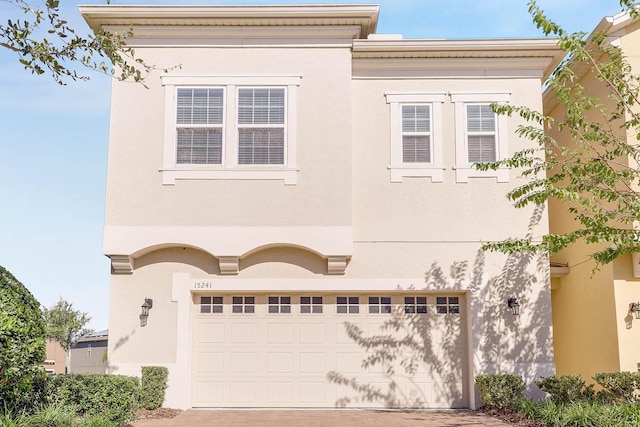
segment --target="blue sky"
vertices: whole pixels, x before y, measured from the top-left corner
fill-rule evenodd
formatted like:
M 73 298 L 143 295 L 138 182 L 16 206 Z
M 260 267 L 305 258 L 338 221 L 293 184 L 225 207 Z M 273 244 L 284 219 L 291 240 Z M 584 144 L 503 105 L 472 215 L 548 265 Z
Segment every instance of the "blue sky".
M 0 264 L 14 274 L 44 306 L 49 307 L 62 297 L 93 318 L 89 326 L 97 330 L 107 328 L 110 267 L 109 260 L 101 254 L 108 136 L 110 78 L 89 71 L 90 82 L 71 82 L 65 87 L 58 86 L 48 75 L 35 76 L 24 70 L 14 55 L 0 46 Z M 406 38 L 474 38 L 541 37 L 527 14 L 527 0 L 472 0 L 288 1 L 275 3 L 366 3 L 380 4 L 379 33 L 401 33 Z M 620 9 L 617 0 L 540 0 L 539 4 L 549 15 L 569 31 L 591 31 L 604 16 L 617 13 Z M 275 2 L 258 0 L 244 1 L 144 1 L 112 0 L 111 4 L 262 4 Z M 87 27 L 78 12 L 76 1 L 62 0 L 62 14 L 74 28 L 86 33 Z M 14 8 L 0 0 L 0 21 L 17 17 Z M 106 0 L 87 0 L 81 4 L 104 4 Z

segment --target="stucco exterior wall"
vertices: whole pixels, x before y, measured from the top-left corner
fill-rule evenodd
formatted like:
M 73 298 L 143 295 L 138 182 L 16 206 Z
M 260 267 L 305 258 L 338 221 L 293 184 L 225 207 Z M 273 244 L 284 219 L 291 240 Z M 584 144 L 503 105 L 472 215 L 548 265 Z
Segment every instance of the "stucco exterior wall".
M 297 186 L 285 186 L 282 181 L 202 180 L 178 181 L 172 186 L 162 186 L 162 175 L 165 114 L 165 90 L 160 81 L 161 73 L 155 73 L 146 81 L 150 88 L 113 82 L 105 225 L 110 226 L 128 225 L 161 226 L 183 225 L 196 226 L 259 226 L 351 225 L 351 82 L 350 78 L 351 58 L 349 48 L 246 48 L 136 49 L 150 63 L 171 66 L 181 64 L 181 69 L 172 71 L 169 75 L 204 76 L 303 76 L 297 92 L 297 165 L 300 171 Z
M 588 382 L 596 372 L 637 371 L 637 345 L 639 341 L 629 310 L 629 303 L 640 299 L 640 294 L 636 289 L 638 279 L 633 277 L 631 255 L 623 256 L 613 262 L 594 271 L 595 264 L 588 257 L 596 250 L 597 246 L 578 243 L 551 257 L 553 261 L 569 265 L 571 269 L 567 276 L 556 279 L 558 284 L 552 292 L 554 335 L 557 369 L 559 374 L 579 374 Z M 549 204 L 549 212 L 551 220 L 550 231 L 554 233 L 563 233 L 574 229 L 578 226 L 571 217 L 566 204 L 552 200 Z M 638 70 L 637 25 L 631 25 L 622 31 L 627 35 L 611 39 L 621 47 L 633 66 Z M 594 75 L 588 73 L 582 76 L 580 83 L 609 110 L 614 109 L 607 87 L 596 80 Z M 574 146 L 568 135 L 554 132 L 553 136 L 569 149 Z M 557 106 L 547 114 L 561 119 L 563 114 L 562 106 Z M 588 120 L 601 121 L 602 117 L 596 111 L 587 114 Z M 624 139 L 624 130 L 614 127 L 619 136 Z M 628 159 L 619 159 L 624 164 Z

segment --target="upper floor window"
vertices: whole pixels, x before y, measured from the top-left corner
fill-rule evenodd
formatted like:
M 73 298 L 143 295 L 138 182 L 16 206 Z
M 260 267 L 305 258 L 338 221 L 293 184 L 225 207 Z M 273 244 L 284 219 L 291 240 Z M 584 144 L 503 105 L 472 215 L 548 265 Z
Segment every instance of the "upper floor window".
M 391 174 L 391 182 L 402 182 L 404 177 L 430 177 L 433 182 L 442 182 L 444 178 L 442 132 L 442 105 L 445 100 L 445 94 L 395 93 L 386 93 L 386 99 L 390 107 L 391 152 L 389 169 Z
M 238 139 L 239 145 L 238 164 L 267 164 L 284 165 L 285 137 L 285 90 L 281 88 L 252 88 L 250 89 L 238 89 Z
M 165 87 L 165 136 L 163 168 L 163 184 L 174 184 L 176 179 L 259 179 L 282 180 L 288 185 L 297 183 L 296 154 L 296 92 L 301 80 L 301 76 L 272 76 L 260 77 L 238 76 L 223 77 L 207 76 L 162 76 L 162 83 Z
M 496 133 L 496 115 L 492 110 L 490 104 L 466 104 L 467 149 L 468 159 L 468 163 L 479 163 L 494 162 L 497 160 Z
M 508 157 L 508 143 L 507 118 L 503 115 L 496 115 L 491 108 L 491 103 L 505 103 L 509 101 L 510 93 L 456 93 L 451 95 L 451 99 L 455 106 L 456 146 L 456 182 L 467 182 L 470 177 L 496 177 L 498 182 L 509 182 L 509 169 L 503 169 L 484 171 L 479 171 L 472 167 L 474 163 L 494 162 Z
M 425 163 L 427 164 L 431 162 L 431 132 L 430 105 L 402 105 L 402 145 L 403 163 Z
M 217 89 L 179 88 L 177 92 L 176 123 L 176 164 L 221 164 L 222 160 L 223 119 L 224 115 L 224 89 Z

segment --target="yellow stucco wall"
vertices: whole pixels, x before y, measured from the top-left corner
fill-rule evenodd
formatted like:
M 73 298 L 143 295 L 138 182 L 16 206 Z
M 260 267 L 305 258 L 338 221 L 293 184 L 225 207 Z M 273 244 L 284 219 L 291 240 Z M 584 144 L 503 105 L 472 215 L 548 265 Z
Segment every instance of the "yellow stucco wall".
M 580 374 L 588 380 L 595 372 L 636 371 L 640 360 L 640 320 L 635 320 L 629 313 L 629 303 L 640 300 L 640 280 L 633 277 L 631 255 L 623 256 L 593 274 L 594 263 L 587 260 L 595 248 L 577 244 L 552 257 L 554 261 L 568 263 L 571 268 L 570 275 L 554 279 L 552 296 L 555 355 L 558 374 Z M 636 31 L 640 25 L 634 24 L 624 28 L 619 44 L 634 70 L 640 70 L 640 33 Z M 565 206 L 553 200 L 549 205 L 551 233 L 561 233 L 576 227 Z M 594 79 L 592 75 L 585 75 L 580 82 L 609 109 L 614 109 L 606 88 Z M 562 117 L 562 110 L 558 107 L 550 113 L 555 117 Z M 561 139 L 565 145 L 570 146 L 566 136 Z M 589 119 L 598 119 L 594 112 Z M 619 130 L 621 136 L 624 130 Z

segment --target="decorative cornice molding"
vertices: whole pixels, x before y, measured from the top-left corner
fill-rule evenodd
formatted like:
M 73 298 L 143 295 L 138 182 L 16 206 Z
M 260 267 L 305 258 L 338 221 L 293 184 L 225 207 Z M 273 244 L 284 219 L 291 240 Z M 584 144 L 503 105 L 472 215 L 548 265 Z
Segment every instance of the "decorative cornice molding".
M 134 260 L 132 256 L 126 255 L 110 255 L 111 263 L 113 274 L 132 274 L 134 267 Z
M 112 26 L 132 27 L 147 26 L 178 27 L 182 26 L 201 27 L 309 27 L 340 26 L 359 26 L 358 37 L 365 38 L 376 31 L 379 11 L 379 5 L 284 5 L 234 6 L 162 6 L 108 5 L 104 6 L 86 5 L 79 7 L 81 13 L 91 28 L 96 31 L 103 27 Z
M 133 28 L 133 35 L 127 39 L 127 45 L 134 47 L 240 47 L 244 48 L 251 47 L 289 46 L 309 46 L 326 45 L 340 47 L 351 47 L 354 38 L 358 38 L 361 33 L 361 28 L 355 24 L 350 26 L 332 26 L 314 27 L 306 26 L 284 27 L 267 26 L 261 27 L 232 27 L 172 26 L 168 27 L 156 26 L 137 26 Z M 107 26 L 102 27 L 109 32 L 122 34 L 129 31 L 131 27 L 123 26 Z

